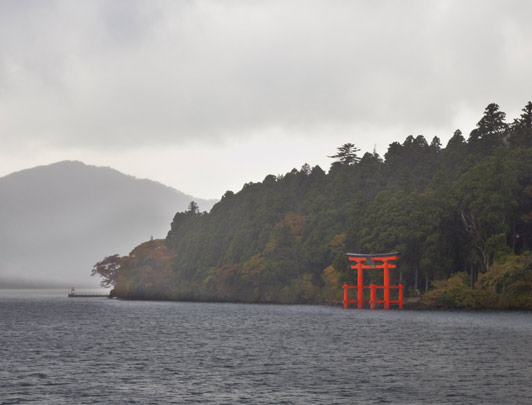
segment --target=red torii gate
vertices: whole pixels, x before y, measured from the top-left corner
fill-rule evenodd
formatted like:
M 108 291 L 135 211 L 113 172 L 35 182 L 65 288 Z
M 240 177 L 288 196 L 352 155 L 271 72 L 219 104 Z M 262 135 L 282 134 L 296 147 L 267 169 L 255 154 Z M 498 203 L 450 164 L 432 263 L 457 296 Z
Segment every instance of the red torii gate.
M 344 308 L 348 308 L 349 303 L 357 303 L 360 310 L 365 302 L 370 304 L 371 309 L 375 309 L 375 304 L 380 303 L 384 303 L 384 309 L 390 309 L 390 303 L 395 303 L 399 304 L 399 309 L 403 309 L 403 285 L 399 284 L 396 286 L 390 286 L 389 269 L 396 268 L 396 265 L 389 262 L 399 259 L 398 252 L 393 253 L 377 254 L 365 254 L 347 253 L 348 259 L 357 263 L 356 265 L 351 265 L 351 269 L 357 269 L 357 286 L 352 286 L 345 284 L 343 285 L 344 291 Z M 374 284 L 367 286 L 363 286 L 363 270 L 368 268 L 384 270 L 384 286 L 378 286 Z M 348 293 L 349 289 L 357 289 L 357 300 L 349 300 Z M 390 289 L 399 289 L 398 300 L 390 300 Z M 363 291 L 365 287 L 371 290 L 370 296 L 370 300 L 363 301 Z M 376 289 L 384 289 L 384 300 L 377 300 Z M 374 261 L 379 261 L 383 263 L 375 264 Z

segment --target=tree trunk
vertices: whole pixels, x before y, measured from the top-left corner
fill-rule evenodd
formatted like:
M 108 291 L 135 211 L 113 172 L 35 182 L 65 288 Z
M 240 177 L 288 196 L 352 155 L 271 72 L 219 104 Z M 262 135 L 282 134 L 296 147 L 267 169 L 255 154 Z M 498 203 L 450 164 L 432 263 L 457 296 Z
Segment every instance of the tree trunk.
M 427 292 L 429 288 L 429 279 L 427 275 L 425 275 L 425 292 Z
M 482 272 L 488 272 L 490 265 L 490 256 L 486 249 L 485 245 L 487 240 L 487 236 L 483 234 L 474 218 L 473 214 L 467 214 L 464 209 L 459 209 L 458 212 L 466 231 L 470 234 L 473 240 L 474 245 L 480 254 L 482 261 Z
M 515 255 L 516 253 L 516 238 L 515 221 L 512 226 L 512 250 Z
M 490 265 L 490 255 L 485 249 L 481 249 L 481 251 L 483 262 L 483 271 L 484 273 L 488 271 L 489 271 Z

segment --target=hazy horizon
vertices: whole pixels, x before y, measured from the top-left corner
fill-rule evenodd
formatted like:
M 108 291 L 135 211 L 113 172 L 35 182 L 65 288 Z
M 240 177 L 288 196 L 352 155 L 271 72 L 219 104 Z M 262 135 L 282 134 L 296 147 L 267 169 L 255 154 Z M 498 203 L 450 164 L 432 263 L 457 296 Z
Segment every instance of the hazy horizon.
M 195 198 L 172 188 L 147 179 L 137 179 L 110 168 L 85 165 L 81 162 L 66 161 L 24 170 L 0 178 L 0 252 L 0 287 L 97 287 L 100 281 L 98 277 L 90 277 L 92 266 L 106 256 L 114 254 L 126 255 L 138 244 L 152 238 L 165 238 L 175 212 L 186 210 L 190 201 L 195 200 L 202 210 L 208 211 L 215 201 Z

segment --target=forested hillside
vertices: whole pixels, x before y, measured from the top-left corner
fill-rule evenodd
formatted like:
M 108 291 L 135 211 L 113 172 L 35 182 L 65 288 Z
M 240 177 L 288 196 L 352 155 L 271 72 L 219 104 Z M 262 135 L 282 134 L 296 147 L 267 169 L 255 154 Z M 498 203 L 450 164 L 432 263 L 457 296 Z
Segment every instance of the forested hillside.
M 532 247 L 532 102 L 522 109 L 522 115 L 509 124 L 497 104 L 489 104 L 474 130 L 466 137 L 458 129 L 444 148 L 437 137 L 429 141 L 422 136 L 409 136 L 402 143 L 392 142 L 383 158 L 374 152 L 358 156 L 358 149 L 350 143 L 338 148 L 329 171 L 305 165 L 282 176 L 269 175 L 260 183 L 248 183 L 237 193 L 228 191 L 208 214 L 199 212 L 194 203 L 187 212 L 176 213 L 166 239 L 150 241 L 138 246 L 126 257 L 113 256 L 96 265 L 93 272 L 104 276 L 104 282 L 116 283 L 115 292 L 120 297 L 166 299 L 296 303 L 334 303 L 341 299 L 343 282 L 353 283 L 354 279 L 346 259 L 346 252 L 371 253 L 400 251 L 399 270 L 392 272 L 392 282 L 403 282 L 410 297 L 438 286 L 424 297 L 424 303 L 434 306 L 532 307 L 532 259 L 528 252 Z M 375 282 L 382 277 L 381 272 L 368 272 Z

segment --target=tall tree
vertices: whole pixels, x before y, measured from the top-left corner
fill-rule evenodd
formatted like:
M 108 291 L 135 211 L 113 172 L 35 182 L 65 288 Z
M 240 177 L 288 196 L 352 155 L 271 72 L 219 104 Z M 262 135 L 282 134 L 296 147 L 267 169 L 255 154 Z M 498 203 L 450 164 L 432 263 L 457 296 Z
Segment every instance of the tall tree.
M 483 155 L 491 154 L 496 148 L 502 146 L 505 132 L 509 126 L 505 122 L 506 114 L 500 110 L 498 104 L 492 103 L 486 107 L 483 116 L 477 124 L 477 127 L 470 134 L 469 143 L 473 153 L 480 153 Z
M 431 153 L 435 155 L 440 153 L 441 149 L 441 141 L 438 136 L 434 136 L 429 147 Z
M 198 204 L 194 201 L 191 201 L 189 204 L 187 212 L 192 214 L 196 214 L 199 213 L 199 208 Z
M 357 149 L 353 143 L 347 143 L 337 148 L 337 154 L 335 155 L 329 156 L 329 158 L 338 159 L 337 161 L 341 163 L 341 164 L 350 165 L 357 163 L 361 160 L 360 159 L 357 154 L 360 150 L 358 147 Z
M 477 124 L 477 129 L 480 136 L 484 136 L 494 134 L 500 134 L 507 129 L 507 125 L 505 122 L 506 114 L 499 109 L 499 105 L 495 103 L 490 103 L 485 109 L 484 114 L 480 121 Z
M 458 213 L 465 229 L 470 235 L 472 243 L 480 257 L 480 261 L 483 273 L 488 271 L 492 263 L 494 253 L 506 243 L 505 236 L 511 231 L 512 219 L 518 207 L 517 196 L 520 188 L 515 175 L 499 157 L 489 157 L 461 176 L 457 183 L 457 189 L 460 195 L 460 199 L 458 207 Z
M 520 118 L 514 120 L 511 126 L 510 134 L 509 138 L 509 142 L 512 147 L 532 147 L 532 102 L 529 101 L 526 106 L 522 109 L 522 113 Z

